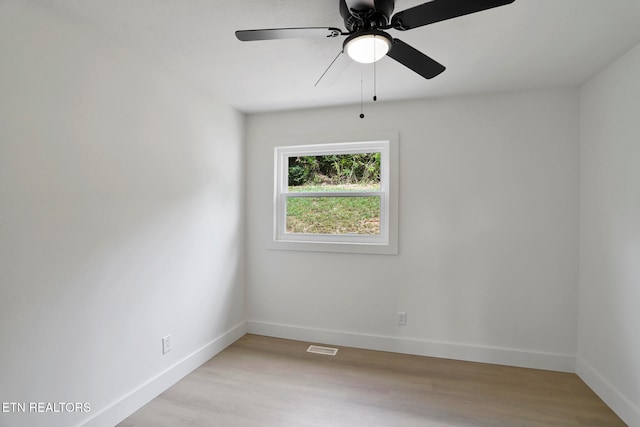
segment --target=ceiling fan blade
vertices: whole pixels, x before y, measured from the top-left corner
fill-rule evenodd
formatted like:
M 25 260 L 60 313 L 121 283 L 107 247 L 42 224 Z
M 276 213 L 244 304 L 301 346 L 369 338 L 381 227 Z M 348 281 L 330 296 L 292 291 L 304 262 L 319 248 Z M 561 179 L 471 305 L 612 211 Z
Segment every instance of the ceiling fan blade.
M 375 9 L 375 0 L 344 0 L 344 2 L 349 10 L 354 9 L 354 10 L 358 10 Z
M 426 79 L 430 79 L 440 74 L 445 70 L 444 66 L 411 46 L 398 39 L 394 39 L 393 44 L 387 55 L 388 56 L 412 70 Z
M 235 32 L 237 38 L 242 41 L 249 41 L 270 40 L 296 38 L 330 38 L 337 37 L 343 34 L 341 29 L 329 27 L 307 27 L 303 28 L 290 28 L 268 29 L 244 30 L 239 30 Z
M 493 8 L 513 3 L 516 0 L 434 0 L 399 12 L 393 16 L 391 26 L 398 30 L 407 30 L 461 16 Z

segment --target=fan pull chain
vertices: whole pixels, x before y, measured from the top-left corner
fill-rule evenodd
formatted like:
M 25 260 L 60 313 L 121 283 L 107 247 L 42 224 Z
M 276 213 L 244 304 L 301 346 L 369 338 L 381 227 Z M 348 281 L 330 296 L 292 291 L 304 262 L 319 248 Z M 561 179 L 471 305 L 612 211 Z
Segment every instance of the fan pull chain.
M 365 116 L 363 112 L 364 97 L 363 84 L 363 68 L 361 67 L 361 109 L 360 118 L 364 120 Z
M 317 87 L 320 82 L 327 73 L 338 59 L 344 52 L 342 49 L 336 56 L 330 64 L 322 74 L 319 79 L 318 79 L 314 85 L 314 87 Z
M 373 65 L 373 78 L 374 82 L 373 86 L 374 93 L 373 97 L 373 101 L 376 102 L 377 100 L 377 82 L 376 65 L 377 61 L 374 60 Z M 376 58 L 376 43 L 374 43 L 374 58 Z M 374 34 L 374 41 L 376 36 Z
M 374 85 L 373 89 L 374 89 L 373 101 L 376 102 L 377 100 L 377 82 L 376 67 L 376 63 L 375 61 L 373 65 L 374 71 Z

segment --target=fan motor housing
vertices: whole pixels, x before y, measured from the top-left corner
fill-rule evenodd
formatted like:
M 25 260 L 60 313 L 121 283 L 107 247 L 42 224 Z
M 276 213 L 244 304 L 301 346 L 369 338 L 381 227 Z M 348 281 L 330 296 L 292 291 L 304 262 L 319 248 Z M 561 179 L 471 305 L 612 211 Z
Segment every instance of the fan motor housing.
M 348 0 L 352 7 L 350 8 L 346 0 L 340 0 L 340 12 L 344 20 L 346 29 L 351 32 L 357 32 L 361 30 L 368 30 L 388 26 L 395 6 L 395 0 Z

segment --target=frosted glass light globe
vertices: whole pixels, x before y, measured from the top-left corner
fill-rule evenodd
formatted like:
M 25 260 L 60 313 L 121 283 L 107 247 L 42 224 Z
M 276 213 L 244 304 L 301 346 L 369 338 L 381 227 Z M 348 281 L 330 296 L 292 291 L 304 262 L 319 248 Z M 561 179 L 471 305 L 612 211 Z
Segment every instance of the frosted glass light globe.
M 387 54 L 391 47 L 391 42 L 385 37 L 374 34 L 364 34 L 347 41 L 346 46 L 345 47 L 348 55 L 354 60 L 361 63 L 372 63 L 378 61 Z

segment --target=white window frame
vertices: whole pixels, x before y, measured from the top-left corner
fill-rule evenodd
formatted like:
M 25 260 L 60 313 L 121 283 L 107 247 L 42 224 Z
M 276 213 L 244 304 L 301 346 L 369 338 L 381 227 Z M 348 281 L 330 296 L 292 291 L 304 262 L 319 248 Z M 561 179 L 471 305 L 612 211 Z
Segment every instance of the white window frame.
M 398 254 L 397 235 L 397 206 L 398 202 L 397 191 L 397 136 L 374 140 L 278 146 L 274 150 L 274 182 L 273 241 L 272 248 L 277 249 L 310 251 L 385 254 Z M 338 235 L 303 233 L 286 233 L 286 210 L 288 197 L 365 197 L 380 196 L 380 235 L 342 234 Z M 381 152 L 380 191 L 346 192 L 288 192 L 288 159 L 292 157 Z

